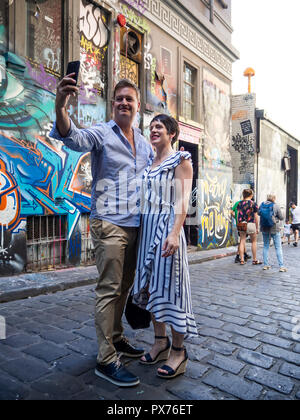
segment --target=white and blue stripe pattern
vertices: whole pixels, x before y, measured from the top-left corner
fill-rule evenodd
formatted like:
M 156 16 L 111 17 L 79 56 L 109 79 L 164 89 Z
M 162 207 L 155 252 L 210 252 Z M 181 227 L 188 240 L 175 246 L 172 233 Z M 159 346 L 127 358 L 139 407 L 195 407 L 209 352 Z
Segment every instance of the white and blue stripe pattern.
M 192 308 L 192 304 L 187 254 L 187 246 L 183 227 L 180 236 L 180 246 L 176 254 L 167 258 L 162 258 L 162 247 L 173 227 L 175 219 L 174 206 L 175 202 L 174 189 L 172 185 L 174 180 L 176 167 L 185 159 L 190 159 L 191 155 L 187 152 L 177 152 L 151 171 L 152 162 L 145 172 L 143 179 L 142 195 L 143 199 L 137 268 L 133 292 L 135 302 L 149 311 L 155 316 L 156 321 L 166 323 L 172 326 L 174 330 L 186 336 L 194 336 L 198 334 Z M 150 297 L 148 297 L 147 291 L 149 291 Z

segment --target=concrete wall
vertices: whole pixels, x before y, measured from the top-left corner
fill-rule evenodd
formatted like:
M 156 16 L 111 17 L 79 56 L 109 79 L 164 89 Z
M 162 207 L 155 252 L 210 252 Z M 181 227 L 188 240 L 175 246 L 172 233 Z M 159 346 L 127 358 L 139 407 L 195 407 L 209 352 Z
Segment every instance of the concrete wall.
M 287 174 L 283 168 L 283 158 L 289 146 L 299 151 L 300 142 L 273 122 L 267 119 L 263 110 L 256 110 L 256 99 L 255 94 L 247 94 L 243 95 L 237 95 L 232 97 L 232 138 L 231 149 L 233 176 L 233 194 L 234 200 L 238 200 L 244 188 L 252 188 L 255 192 L 256 201 L 260 204 L 261 202 L 265 201 L 268 194 L 275 194 L 277 197 L 277 201 L 285 212 L 287 207 Z M 298 172 L 300 169 L 299 152 L 298 153 Z M 299 190 L 299 176 L 297 189 Z
M 300 141 L 298 141 L 273 123 L 272 121 L 266 120 L 261 120 L 261 132 L 260 153 L 258 157 L 258 202 L 260 203 L 266 199 L 267 194 L 271 193 L 276 195 L 278 204 L 280 205 L 285 212 L 288 204 L 287 201 L 287 175 L 282 166 L 282 160 L 289 146 L 298 151 L 298 173 L 300 170 L 299 151 Z M 298 176 L 298 192 L 299 190 L 299 178 Z
M 264 119 L 261 123 L 261 142 L 260 153 L 258 159 L 258 181 L 257 183 L 258 187 L 257 198 L 258 204 L 266 200 L 267 195 L 271 193 L 276 195 L 278 204 L 285 209 L 286 205 L 286 178 L 284 170 L 282 168 L 282 161 L 284 154 L 287 149 L 288 137 L 282 133 L 282 132 Z

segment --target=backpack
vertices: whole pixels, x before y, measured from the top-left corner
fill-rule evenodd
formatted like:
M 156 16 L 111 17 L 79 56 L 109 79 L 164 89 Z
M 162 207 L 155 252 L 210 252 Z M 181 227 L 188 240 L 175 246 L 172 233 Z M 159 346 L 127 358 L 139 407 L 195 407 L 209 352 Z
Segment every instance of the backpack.
M 261 227 L 266 228 L 272 228 L 275 224 L 274 217 L 273 219 L 274 213 L 274 203 L 262 203 L 259 210 L 260 219 Z

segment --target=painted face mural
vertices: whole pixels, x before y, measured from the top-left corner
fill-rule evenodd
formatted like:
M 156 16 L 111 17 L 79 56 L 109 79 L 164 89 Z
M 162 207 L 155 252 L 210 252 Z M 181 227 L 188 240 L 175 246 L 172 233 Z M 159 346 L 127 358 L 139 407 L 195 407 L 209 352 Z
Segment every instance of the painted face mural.
M 89 213 L 91 191 L 89 155 L 84 155 L 70 150 L 61 143 L 48 136 L 54 122 L 55 91 L 58 80 L 59 67 L 54 71 L 55 62 L 50 60 L 50 52 L 47 56 L 41 49 L 33 59 L 19 57 L 0 48 L 0 230 L 0 275 L 9 275 L 23 270 L 26 263 L 26 218 L 32 216 L 67 216 L 67 238 L 71 244 L 75 233 L 78 243 L 78 223 L 81 213 Z M 98 81 L 92 90 L 88 90 L 83 71 L 82 90 L 86 94 L 80 98 L 79 103 L 71 102 L 69 112 L 77 123 L 84 127 L 104 120 L 106 116 L 99 106 L 104 100 L 104 86 L 99 75 Z M 89 58 L 91 68 L 99 70 L 104 53 L 102 47 L 108 42 L 108 32 L 105 26 L 94 10 L 89 11 L 83 6 L 82 11 L 86 17 L 85 23 L 92 29 L 94 36 L 86 41 L 96 43 Z M 4 44 L 5 26 L 0 24 L 0 46 Z M 46 20 L 42 5 L 40 18 Z M 51 27 L 51 16 L 49 10 L 47 18 Z M 83 24 L 82 33 L 86 35 L 86 29 Z M 92 48 L 89 43 L 81 47 Z M 53 38 L 55 45 L 60 40 Z M 90 119 L 84 116 L 91 115 Z

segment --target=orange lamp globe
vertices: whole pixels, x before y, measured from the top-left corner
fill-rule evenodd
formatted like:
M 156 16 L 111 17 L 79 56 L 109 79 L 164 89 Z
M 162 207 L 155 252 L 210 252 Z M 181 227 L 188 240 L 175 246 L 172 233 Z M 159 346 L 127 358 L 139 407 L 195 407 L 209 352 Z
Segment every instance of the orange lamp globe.
M 252 68 L 251 67 L 247 68 L 244 72 L 244 76 L 248 78 L 248 93 L 251 93 L 251 78 L 255 76 L 255 70 Z

